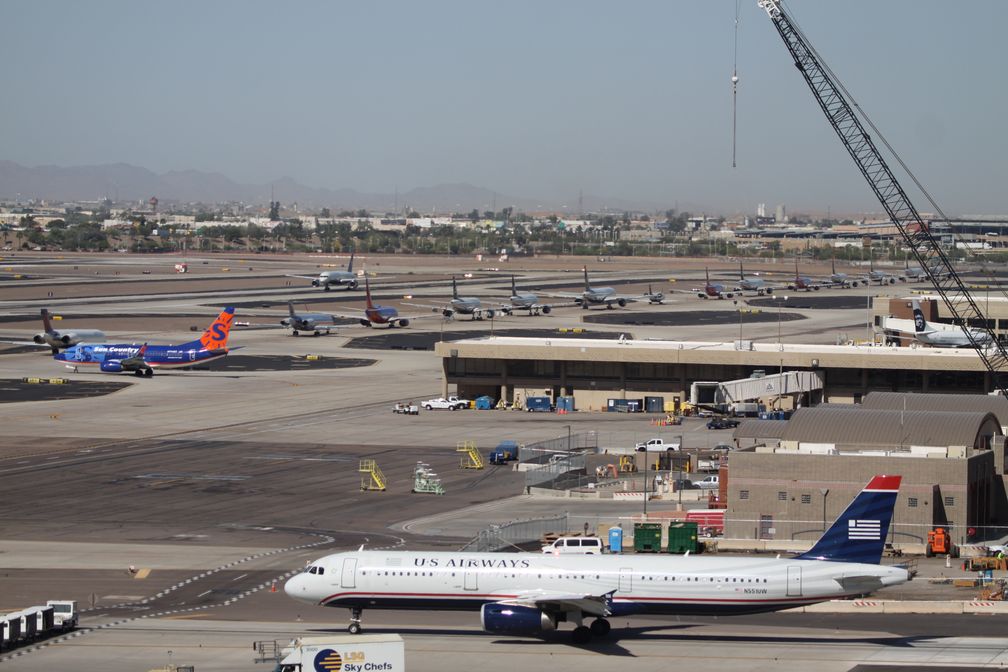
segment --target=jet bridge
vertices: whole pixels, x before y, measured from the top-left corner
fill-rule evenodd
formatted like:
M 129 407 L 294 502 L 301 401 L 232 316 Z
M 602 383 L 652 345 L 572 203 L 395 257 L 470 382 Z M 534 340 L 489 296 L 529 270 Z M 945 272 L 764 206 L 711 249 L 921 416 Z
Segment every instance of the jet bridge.
M 709 405 L 727 405 L 756 400 L 804 394 L 824 390 L 823 372 L 816 370 L 793 370 L 774 374 L 722 382 L 694 382 L 691 387 L 691 403 L 698 406 Z

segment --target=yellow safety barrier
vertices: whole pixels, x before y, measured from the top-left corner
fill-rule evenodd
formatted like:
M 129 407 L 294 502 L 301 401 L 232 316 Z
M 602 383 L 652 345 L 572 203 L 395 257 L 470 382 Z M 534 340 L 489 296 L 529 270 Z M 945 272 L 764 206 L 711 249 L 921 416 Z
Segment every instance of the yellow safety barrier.
M 324 356 L 320 355 L 318 355 L 310 354 L 305 356 L 306 360 L 311 361 L 316 361 L 324 359 Z

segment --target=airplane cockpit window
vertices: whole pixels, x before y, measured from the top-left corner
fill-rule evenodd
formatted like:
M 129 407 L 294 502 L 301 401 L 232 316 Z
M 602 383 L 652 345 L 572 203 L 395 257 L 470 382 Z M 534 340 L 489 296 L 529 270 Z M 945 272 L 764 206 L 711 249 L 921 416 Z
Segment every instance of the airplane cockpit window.
M 321 575 L 325 573 L 325 569 L 323 566 L 319 566 L 317 569 L 317 574 Z

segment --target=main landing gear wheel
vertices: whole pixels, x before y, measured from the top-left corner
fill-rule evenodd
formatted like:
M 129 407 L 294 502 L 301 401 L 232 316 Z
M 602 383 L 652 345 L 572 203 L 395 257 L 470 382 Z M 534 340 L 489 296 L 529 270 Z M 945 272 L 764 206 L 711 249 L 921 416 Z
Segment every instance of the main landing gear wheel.
M 590 628 L 591 635 L 599 638 L 604 637 L 609 634 L 611 627 L 610 623 L 606 619 L 598 618 L 591 623 Z
M 299 331 L 296 329 L 295 328 L 292 332 L 292 336 L 296 337 L 299 335 Z
M 362 629 L 361 624 L 357 622 L 353 622 L 349 624 L 348 629 L 349 634 L 353 635 L 357 635 L 361 633 Z
M 572 633 L 572 639 L 575 644 L 585 644 L 589 642 L 592 635 L 591 630 L 588 626 L 576 626 Z

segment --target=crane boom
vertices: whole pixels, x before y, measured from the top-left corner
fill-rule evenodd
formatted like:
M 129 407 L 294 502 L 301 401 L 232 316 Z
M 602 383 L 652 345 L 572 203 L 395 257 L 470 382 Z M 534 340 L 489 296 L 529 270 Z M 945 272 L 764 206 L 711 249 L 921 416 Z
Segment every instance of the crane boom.
M 1008 352 L 999 340 L 940 245 L 896 178 L 867 132 L 841 88 L 827 68 L 822 64 L 808 41 L 783 9 L 781 0 L 758 0 L 758 5 L 767 12 L 826 117 L 933 285 L 935 289 L 990 373 L 990 384 L 1008 396 L 1002 374 L 1008 369 Z

